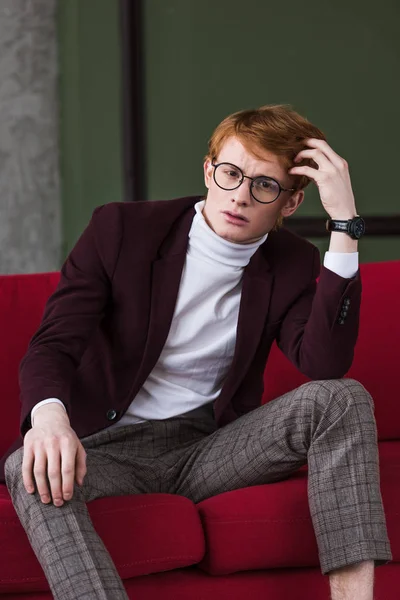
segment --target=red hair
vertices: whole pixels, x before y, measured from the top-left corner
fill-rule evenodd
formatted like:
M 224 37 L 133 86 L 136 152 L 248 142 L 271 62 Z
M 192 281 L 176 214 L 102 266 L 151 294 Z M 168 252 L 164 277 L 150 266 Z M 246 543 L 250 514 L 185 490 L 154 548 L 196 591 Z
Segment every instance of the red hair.
M 305 139 L 310 138 L 326 139 L 322 131 L 312 124 L 304 117 L 299 114 L 288 105 L 266 105 L 257 109 L 243 110 L 232 114 L 224 119 L 215 129 L 208 143 L 208 153 L 204 159 L 216 159 L 223 145 L 228 138 L 233 136 L 238 138 L 248 151 L 262 160 L 262 151 L 266 150 L 278 156 L 284 168 L 288 169 L 295 165 L 293 159 L 303 148 L 309 148 L 305 144 Z M 303 189 L 309 184 L 310 180 L 307 176 L 290 175 L 294 178 L 294 187 L 298 190 Z M 316 163 L 311 159 L 305 159 L 296 164 L 300 166 L 306 165 L 316 167 Z

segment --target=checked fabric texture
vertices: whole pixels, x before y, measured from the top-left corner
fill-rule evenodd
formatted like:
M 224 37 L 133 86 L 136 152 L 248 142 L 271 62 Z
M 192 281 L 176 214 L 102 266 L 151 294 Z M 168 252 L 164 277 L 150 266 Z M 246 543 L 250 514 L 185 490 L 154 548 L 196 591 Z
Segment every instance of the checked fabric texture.
M 87 474 L 82 487 L 76 486 L 73 498 L 61 507 L 42 504 L 37 493 L 30 495 L 24 490 L 21 472 L 23 449 L 15 451 L 6 461 L 6 481 L 16 510 L 45 573 L 54 597 L 58 600 L 127 599 L 123 584 L 108 553 L 92 525 L 85 503 L 100 497 L 144 493 L 167 493 L 183 495 L 196 503 L 214 495 L 240 488 L 283 480 L 304 464 L 308 464 L 308 494 L 310 510 L 318 546 L 322 574 L 354 562 L 374 559 L 376 566 L 392 560 L 380 490 L 379 466 L 376 425 L 372 398 L 362 385 L 351 379 L 311 381 L 218 429 L 214 420 L 212 405 L 163 421 L 154 420 L 133 425 L 106 429 L 81 440 L 87 452 Z

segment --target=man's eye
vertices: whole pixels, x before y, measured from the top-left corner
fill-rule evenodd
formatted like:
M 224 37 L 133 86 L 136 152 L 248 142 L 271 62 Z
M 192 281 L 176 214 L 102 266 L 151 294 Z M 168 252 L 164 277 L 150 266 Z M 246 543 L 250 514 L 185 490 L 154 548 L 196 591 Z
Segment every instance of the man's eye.
M 273 188 L 273 182 L 269 180 L 264 179 L 257 182 L 257 185 L 261 188 L 267 190 L 271 189 L 272 186 Z
M 239 172 L 234 170 L 227 170 L 226 172 L 229 177 L 234 178 L 240 178 Z

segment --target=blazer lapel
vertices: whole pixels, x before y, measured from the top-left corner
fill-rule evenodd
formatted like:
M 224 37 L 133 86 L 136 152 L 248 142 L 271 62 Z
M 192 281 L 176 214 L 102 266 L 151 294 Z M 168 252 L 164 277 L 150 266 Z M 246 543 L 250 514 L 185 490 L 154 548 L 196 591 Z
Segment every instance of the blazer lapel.
M 265 326 L 268 313 L 273 281 L 273 275 L 267 260 L 263 254 L 265 250 L 260 247 L 250 261 L 244 272 L 242 291 L 238 320 L 236 344 L 233 360 L 220 395 L 215 402 L 216 415 L 221 414 L 241 383 L 251 364 Z
M 180 219 L 160 247 L 157 258 L 152 265 L 150 312 L 148 334 L 143 356 L 132 391 L 132 396 L 136 394 L 155 365 L 167 339 L 172 320 L 178 294 L 182 272 L 185 261 L 188 242 L 188 236 L 195 213 L 195 209 L 191 207 Z

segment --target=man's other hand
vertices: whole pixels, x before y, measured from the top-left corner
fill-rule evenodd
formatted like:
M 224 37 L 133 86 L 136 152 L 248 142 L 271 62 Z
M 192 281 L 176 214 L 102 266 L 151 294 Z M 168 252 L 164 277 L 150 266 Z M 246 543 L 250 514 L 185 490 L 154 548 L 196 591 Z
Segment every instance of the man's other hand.
M 69 418 L 63 407 L 56 403 L 52 403 L 41 406 L 37 409 L 34 416 L 34 425 L 26 434 L 24 438 L 24 452 L 22 468 L 23 481 L 27 493 L 34 493 L 35 485 L 43 503 L 53 502 L 55 506 L 62 506 L 64 501 L 72 499 L 75 479 L 78 485 L 82 485 L 86 472 L 86 453 L 78 437 L 70 425 Z

